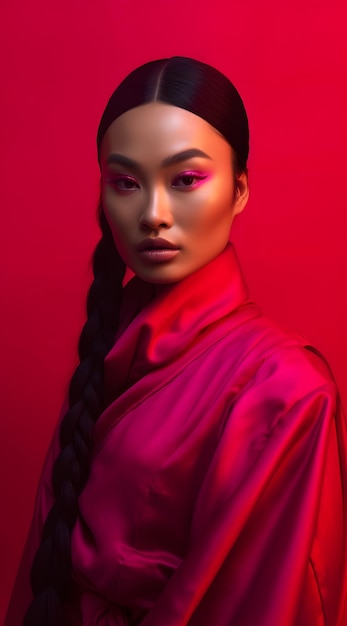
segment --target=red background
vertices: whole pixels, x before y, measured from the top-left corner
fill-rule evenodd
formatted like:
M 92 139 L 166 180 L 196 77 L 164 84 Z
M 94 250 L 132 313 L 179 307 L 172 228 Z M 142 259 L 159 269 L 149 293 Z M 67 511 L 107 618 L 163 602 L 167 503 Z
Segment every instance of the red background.
M 231 77 L 243 96 L 249 116 L 251 132 L 250 182 L 251 198 L 247 209 L 234 223 L 233 237 L 252 295 L 268 316 L 305 334 L 328 357 L 347 405 L 347 385 L 344 358 L 347 349 L 345 276 L 346 272 L 346 143 L 347 137 L 346 40 L 347 10 L 344 0 L 297 0 L 280 3 L 276 0 L 222 0 L 193 2 L 165 0 L 62 0 L 55 4 L 41 0 L 2 0 L 0 17 L 1 87 L 1 227 L 0 232 L 1 268 L 1 402 L 2 412 L 0 454 L 1 502 L 0 619 L 6 605 L 30 519 L 38 475 L 76 357 L 76 342 L 84 316 L 84 300 L 90 277 L 89 259 L 98 234 L 94 216 L 99 187 L 95 143 L 97 124 L 108 97 L 120 79 L 135 66 L 153 58 L 176 55 L 194 56 L 217 67 Z

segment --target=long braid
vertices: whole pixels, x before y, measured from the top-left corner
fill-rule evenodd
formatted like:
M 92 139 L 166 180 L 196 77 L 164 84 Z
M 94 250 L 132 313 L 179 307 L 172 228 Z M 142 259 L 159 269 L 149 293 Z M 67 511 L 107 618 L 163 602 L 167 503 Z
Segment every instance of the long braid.
M 104 358 L 112 346 L 118 322 L 122 283 L 125 268 L 114 245 L 111 232 L 101 207 L 99 213 L 99 221 L 102 232 L 102 237 L 94 252 L 93 263 L 94 279 L 87 296 L 87 319 L 81 334 L 78 347 L 80 362 L 71 379 L 69 390 L 69 409 L 61 422 L 60 433 L 60 443 L 61 451 L 53 466 L 52 483 L 55 497 L 55 501 L 45 521 L 41 542 L 34 559 L 31 572 L 31 585 L 34 598 L 24 618 L 23 626 L 62 626 L 66 624 L 63 605 L 69 594 L 71 562 L 70 536 L 78 514 L 78 497 L 86 483 L 88 477 L 94 425 L 104 408 L 103 393 L 103 382 Z

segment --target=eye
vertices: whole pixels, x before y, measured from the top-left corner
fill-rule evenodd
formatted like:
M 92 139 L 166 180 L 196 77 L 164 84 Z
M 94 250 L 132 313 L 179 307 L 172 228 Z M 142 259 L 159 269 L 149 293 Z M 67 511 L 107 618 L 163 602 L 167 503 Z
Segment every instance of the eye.
M 184 172 L 178 175 L 174 180 L 171 186 L 175 188 L 186 189 L 191 189 L 196 187 L 200 184 L 206 179 L 208 175 L 202 173 L 190 171 L 188 172 Z
M 120 175 L 116 176 L 110 176 L 105 181 L 118 191 L 121 192 L 133 191 L 139 188 L 139 185 L 136 180 L 128 176 Z

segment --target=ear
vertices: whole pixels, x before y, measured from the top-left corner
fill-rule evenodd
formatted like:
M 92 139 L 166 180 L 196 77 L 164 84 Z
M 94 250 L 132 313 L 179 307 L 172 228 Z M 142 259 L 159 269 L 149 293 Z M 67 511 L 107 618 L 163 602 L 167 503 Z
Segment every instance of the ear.
M 234 216 L 242 212 L 246 205 L 248 201 L 249 197 L 248 172 L 247 170 L 237 176 L 237 181 L 236 198 L 234 202 L 233 211 Z

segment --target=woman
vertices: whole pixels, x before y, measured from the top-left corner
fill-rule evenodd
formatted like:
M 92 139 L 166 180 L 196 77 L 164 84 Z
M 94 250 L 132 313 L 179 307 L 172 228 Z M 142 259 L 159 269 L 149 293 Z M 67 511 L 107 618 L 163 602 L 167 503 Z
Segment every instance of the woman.
M 114 92 L 103 114 L 98 131 L 98 153 L 101 172 L 100 223 L 103 235 L 94 255 L 94 280 L 88 298 L 88 318 L 79 342 L 80 363 L 70 383 L 68 408 L 54 437 L 41 478 L 34 519 L 7 616 L 6 626 L 76 625 L 207 626 L 343 626 L 346 622 L 346 433 L 334 382 L 324 359 L 298 335 L 282 330 L 266 319 L 249 299 L 229 235 L 234 216 L 242 211 L 248 201 L 248 123 L 242 100 L 233 85 L 218 71 L 195 60 L 178 57 L 150 62 L 131 73 Z M 134 272 L 135 277 L 122 287 L 126 266 Z

